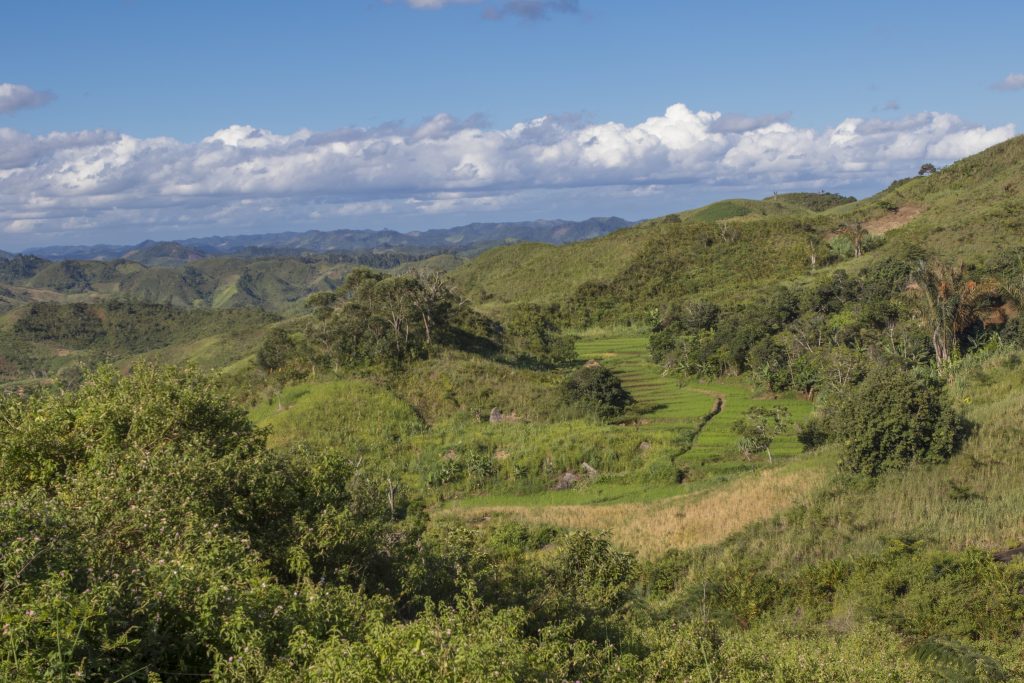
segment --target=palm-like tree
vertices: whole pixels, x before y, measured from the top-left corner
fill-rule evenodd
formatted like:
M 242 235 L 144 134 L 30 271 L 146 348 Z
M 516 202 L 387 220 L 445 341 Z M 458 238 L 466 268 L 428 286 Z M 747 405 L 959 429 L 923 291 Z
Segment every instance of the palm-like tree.
M 920 261 L 912 271 L 907 289 L 912 305 L 929 330 L 937 364 L 941 367 L 948 362 L 957 348 L 962 337 L 987 309 L 991 308 L 989 298 L 1003 289 L 996 280 L 988 279 L 977 282 L 968 278 L 963 263 L 953 265 L 939 261 Z
M 863 255 L 863 247 L 864 241 L 869 234 L 863 223 L 857 222 L 852 224 L 843 225 L 840 230 L 840 233 L 847 236 L 850 240 L 852 244 L 854 252 L 854 257 L 859 257 Z
M 805 252 L 809 260 L 812 272 L 816 270 L 818 257 L 821 246 L 821 242 L 817 235 L 813 233 L 806 236 L 805 247 Z

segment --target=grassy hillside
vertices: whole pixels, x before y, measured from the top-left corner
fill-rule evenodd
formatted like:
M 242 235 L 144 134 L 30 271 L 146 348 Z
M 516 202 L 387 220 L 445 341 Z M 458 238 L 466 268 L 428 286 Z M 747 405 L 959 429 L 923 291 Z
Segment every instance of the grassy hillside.
M 519 245 L 491 250 L 450 273 L 454 281 L 476 300 L 494 305 L 513 302 L 558 303 L 567 305 L 571 318 L 582 324 L 600 320 L 642 319 L 645 310 L 663 303 L 668 297 L 698 292 L 734 292 L 739 287 L 752 287 L 767 279 L 803 274 L 807 264 L 806 245 L 809 238 L 821 238 L 839 224 L 831 214 L 819 214 L 797 205 L 772 199 L 761 201 L 739 200 L 720 202 L 703 209 L 654 219 L 597 240 L 562 246 Z
M 516 301 L 564 304 L 569 318 L 583 324 L 595 321 L 642 321 L 646 311 L 695 294 L 711 298 L 735 298 L 740 291 L 812 273 L 810 252 L 817 251 L 819 267 L 831 263 L 854 269 L 915 244 L 940 253 L 954 253 L 971 260 L 992 260 L 1003 250 L 1003 245 L 1017 241 L 1024 224 L 1024 137 L 1017 137 L 926 177 L 907 179 L 871 198 L 855 202 L 837 195 L 808 193 L 777 196 L 763 200 L 725 200 L 703 208 L 648 221 L 600 239 L 561 247 L 521 245 L 493 249 L 452 272 L 453 279 L 476 300 L 496 305 Z M 842 244 L 832 244 L 843 225 L 858 223 L 867 228 L 871 250 L 857 261 L 842 251 Z
M 635 236 L 639 230 L 643 234 L 652 228 L 646 223 L 639 227 L 617 231 L 611 235 L 593 240 L 558 247 L 533 243 L 516 244 L 487 251 L 463 266 L 451 272 L 451 277 L 464 291 L 482 304 L 518 302 L 547 303 L 560 301 L 583 281 L 596 278 L 609 278 L 619 272 L 623 260 L 632 258 L 644 245 Z
M 0 318 L 0 380 L 12 381 L 29 377 L 49 377 L 63 368 L 81 363 L 88 366 L 101 362 L 119 361 L 125 365 L 145 359 L 167 363 L 194 362 L 208 368 L 220 368 L 253 353 L 266 329 L 278 318 L 255 309 L 199 310 L 162 305 L 118 302 L 102 303 L 82 303 L 36 302 L 11 311 Z
M 1018 243 L 1024 227 L 1024 136 L 1020 136 L 955 163 L 930 176 L 917 178 L 896 184 L 868 201 L 881 204 L 919 207 L 922 213 L 903 228 L 891 233 L 891 246 L 906 244 L 922 244 L 939 253 L 958 254 L 968 261 L 993 259 L 1009 245 Z

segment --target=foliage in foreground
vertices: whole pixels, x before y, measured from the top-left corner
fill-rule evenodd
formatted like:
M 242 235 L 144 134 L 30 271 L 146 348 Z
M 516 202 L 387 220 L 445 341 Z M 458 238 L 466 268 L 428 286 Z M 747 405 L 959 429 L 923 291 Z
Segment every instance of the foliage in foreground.
M 698 555 L 669 556 L 648 566 L 589 533 L 564 534 L 505 522 L 479 529 L 431 521 L 383 469 L 331 449 L 270 450 L 259 430 L 199 373 L 142 366 L 125 377 L 108 368 L 85 376 L 78 390 L 42 392 L 28 399 L 3 397 L 0 524 L 0 619 L 3 625 L 0 674 L 5 680 L 189 680 L 199 675 L 221 680 L 753 680 L 929 680 L 939 670 L 996 680 L 1010 676 L 1024 610 L 1024 572 L 975 551 L 955 553 L 921 550 L 909 541 L 854 561 L 809 563 L 777 574 L 748 563 L 707 562 Z M 828 614 L 845 614 L 855 625 L 838 631 L 828 628 Z M 971 605 L 985 601 L 984 615 Z

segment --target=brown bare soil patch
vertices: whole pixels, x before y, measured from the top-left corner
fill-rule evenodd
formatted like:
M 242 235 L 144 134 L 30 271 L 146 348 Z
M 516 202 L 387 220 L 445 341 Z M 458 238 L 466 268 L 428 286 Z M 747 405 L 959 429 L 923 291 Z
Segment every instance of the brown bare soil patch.
M 899 208 L 896 212 L 888 212 L 883 216 L 865 222 L 864 226 L 870 235 L 882 235 L 892 230 L 902 227 L 921 214 L 923 210 L 922 206 L 908 205 Z

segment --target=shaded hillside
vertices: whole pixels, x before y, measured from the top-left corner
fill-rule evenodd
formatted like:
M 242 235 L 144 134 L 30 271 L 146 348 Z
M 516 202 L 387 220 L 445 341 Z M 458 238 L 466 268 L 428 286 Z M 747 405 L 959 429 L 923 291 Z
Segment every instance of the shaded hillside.
M 334 288 L 353 267 L 364 266 L 386 269 L 396 267 L 410 260 L 414 268 L 421 258 L 398 254 L 341 254 L 302 258 L 261 257 L 249 259 L 229 257 L 208 258 L 181 265 L 149 266 L 130 261 L 47 261 L 34 256 L 21 255 L 0 262 L 0 285 L 7 285 L 8 293 L 1 296 L 11 301 L 49 301 L 88 302 L 115 299 L 188 307 L 211 308 L 255 307 L 270 311 L 280 312 L 298 309 L 309 294 Z
M 45 260 L 31 255 L 13 255 L 9 258 L 0 260 L 0 283 L 7 284 L 23 283 L 33 276 L 49 263 Z
M 147 241 L 124 253 L 122 258 L 149 265 L 174 265 L 184 262 L 189 262 L 208 257 L 206 253 L 199 249 L 185 246 L 175 242 L 159 242 Z
M 352 265 L 315 260 L 283 259 L 246 260 L 229 258 L 205 259 L 181 268 L 146 268 L 119 282 L 119 293 L 125 297 L 149 302 L 185 306 L 224 308 L 248 306 L 280 311 L 301 303 L 304 298 L 313 292 L 333 288 L 334 278 L 342 278 Z
M 254 309 L 204 310 L 188 309 L 165 305 L 113 301 L 105 303 L 77 303 L 35 302 L 0 317 L 0 381 L 35 376 L 48 376 L 62 367 L 81 362 L 88 364 L 125 358 L 177 346 L 189 349 L 190 353 L 179 360 L 198 357 L 197 344 L 201 346 L 204 340 L 216 346 L 216 357 L 224 364 L 251 353 L 268 325 L 279 318 Z

